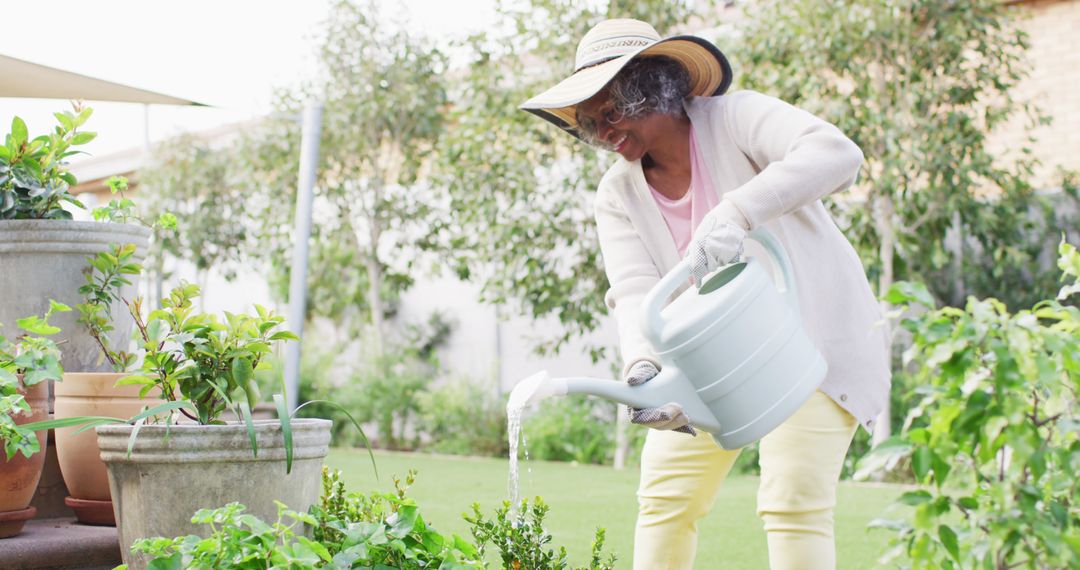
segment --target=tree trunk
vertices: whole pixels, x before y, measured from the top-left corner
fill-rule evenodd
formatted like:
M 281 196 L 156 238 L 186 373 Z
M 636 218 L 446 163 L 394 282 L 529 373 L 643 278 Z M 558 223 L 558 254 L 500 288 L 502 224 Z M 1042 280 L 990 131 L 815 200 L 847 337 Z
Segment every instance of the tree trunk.
M 372 339 L 376 357 L 381 357 L 383 353 L 383 308 L 380 295 L 382 276 L 381 267 L 377 254 L 377 246 L 380 232 L 376 220 L 371 220 L 371 249 L 366 261 L 366 265 L 369 281 L 368 299 L 370 308 L 373 333 Z
M 613 467 L 617 470 L 621 470 L 625 468 L 629 454 L 630 440 L 628 430 L 629 423 L 627 410 L 627 406 L 623 404 L 617 404 L 616 410 L 615 443 L 615 451 L 613 461 Z
M 879 195 L 875 201 L 876 208 L 875 223 L 880 240 L 879 255 L 881 270 L 879 278 L 878 293 L 879 297 L 884 296 L 892 286 L 894 279 L 893 264 L 896 245 L 895 210 L 892 197 L 887 195 Z M 877 419 L 872 438 L 872 445 L 876 446 L 890 437 L 891 433 L 891 399 L 887 401 L 884 409 Z M 892 339 L 891 327 L 887 327 L 889 364 L 891 367 Z M 887 315 L 891 310 L 891 306 L 886 300 L 880 300 L 883 314 Z

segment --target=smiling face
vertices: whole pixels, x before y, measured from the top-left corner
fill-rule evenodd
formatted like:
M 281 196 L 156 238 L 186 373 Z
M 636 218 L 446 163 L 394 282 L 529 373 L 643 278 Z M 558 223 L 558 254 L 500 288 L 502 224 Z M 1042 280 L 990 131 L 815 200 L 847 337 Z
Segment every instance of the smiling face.
M 593 97 L 577 105 L 576 113 L 579 129 L 588 141 L 602 148 L 615 151 L 629 161 L 639 160 L 662 142 L 672 122 L 676 118 L 661 113 L 649 112 L 631 118 L 627 117 L 616 109 L 605 89 Z

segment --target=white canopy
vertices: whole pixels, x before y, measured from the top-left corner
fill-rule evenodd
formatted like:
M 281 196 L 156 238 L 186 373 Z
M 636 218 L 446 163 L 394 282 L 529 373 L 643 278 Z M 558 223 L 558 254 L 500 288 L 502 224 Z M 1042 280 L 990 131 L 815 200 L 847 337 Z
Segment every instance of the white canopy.
M 185 99 L 107 81 L 7 56 L 0 55 L 0 97 L 25 98 L 72 99 L 98 101 L 110 101 L 155 104 L 190 105 L 203 106 L 203 104 Z

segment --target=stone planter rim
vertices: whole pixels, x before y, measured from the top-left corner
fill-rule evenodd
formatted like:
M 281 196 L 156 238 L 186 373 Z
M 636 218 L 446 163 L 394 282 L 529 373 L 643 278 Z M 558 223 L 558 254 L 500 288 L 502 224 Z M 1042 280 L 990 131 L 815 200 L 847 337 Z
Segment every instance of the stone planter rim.
M 102 459 L 105 463 L 193 463 L 285 461 L 286 453 L 280 422 L 276 420 L 253 420 L 259 455 L 253 455 L 246 426 L 243 422 L 231 422 L 221 425 L 176 424 L 170 426 L 154 424 L 141 426 L 130 456 L 127 450 L 133 425 L 124 424 L 104 425 L 95 428 Z M 318 418 L 294 418 L 291 422 L 293 441 L 293 461 L 325 457 L 329 450 L 332 421 Z

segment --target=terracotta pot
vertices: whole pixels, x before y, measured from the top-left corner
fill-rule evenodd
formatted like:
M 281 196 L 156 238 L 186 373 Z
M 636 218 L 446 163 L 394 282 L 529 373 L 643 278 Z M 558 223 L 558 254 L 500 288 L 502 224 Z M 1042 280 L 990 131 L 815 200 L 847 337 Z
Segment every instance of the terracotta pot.
M 78 427 L 55 429 L 58 460 L 69 495 L 64 502 L 74 511 L 80 523 L 115 526 L 106 466 L 101 460 L 96 435 L 92 429 L 77 433 Z M 54 417 L 60 419 L 81 416 L 101 416 L 127 419 L 137 414 L 146 406 L 153 406 L 159 402 L 155 392 L 148 394 L 146 400 L 139 397 L 140 386 L 115 386 L 115 382 L 127 375 L 123 373 L 65 373 L 63 381 L 55 385 Z
M 18 453 L 11 460 L 7 460 L 5 455 L 0 452 L 0 538 L 6 538 L 19 534 L 25 522 L 34 517 L 37 509 L 29 506 L 40 479 L 44 463 L 47 431 L 39 431 L 36 433 L 41 451 L 28 458 Z M 15 420 L 18 425 L 47 420 L 48 415 L 48 391 L 50 382 L 45 381 L 19 391 L 31 407 L 33 414 L 15 416 Z

